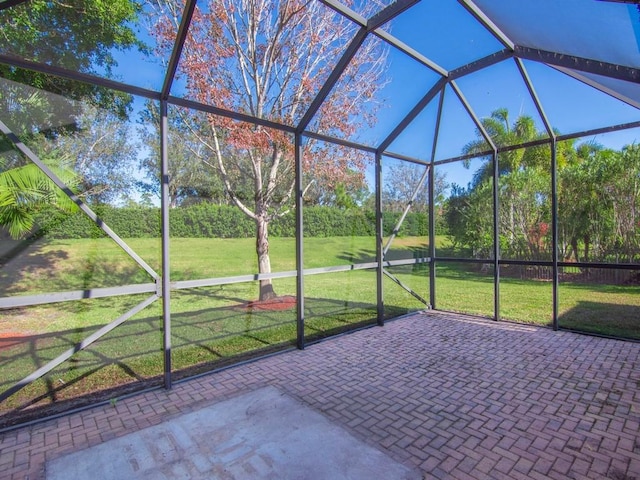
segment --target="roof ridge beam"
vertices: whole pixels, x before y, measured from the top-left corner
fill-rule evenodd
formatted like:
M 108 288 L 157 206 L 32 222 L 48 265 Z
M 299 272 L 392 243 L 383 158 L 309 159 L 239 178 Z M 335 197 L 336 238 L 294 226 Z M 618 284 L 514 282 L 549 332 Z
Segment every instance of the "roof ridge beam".
M 508 49 L 503 49 L 480 59 L 469 63 L 463 66 L 450 71 L 449 76 L 450 80 L 454 80 L 482 69 L 501 62 L 514 56 L 514 53 Z
M 369 33 L 366 28 L 362 27 L 356 34 L 334 68 L 302 118 L 299 123 L 296 129 L 296 133 L 301 133 L 305 130 L 332 90 L 344 71 L 347 67 L 360 48 Z
M 338 13 L 343 16 L 349 19 L 363 27 L 367 27 L 367 19 L 337 0 L 319 0 L 319 1 Z
M 515 44 L 492 20 L 471 0 L 458 0 L 458 2 L 488 30 L 499 41 L 507 48 L 513 51 Z
M 372 30 L 367 19 L 343 4 L 337 0 L 319 0 L 319 1 L 346 18 L 363 27 L 387 43 L 403 52 L 415 60 L 421 63 L 440 75 L 444 77 L 448 77 L 448 71 L 444 68 L 425 56 L 421 54 L 388 32 L 382 29 L 377 27 Z M 402 2 L 407 9 L 414 5 L 409 1 L 407 2 Z M 398 10 L 397 14 L 402 13 Z M 415 0 L 415 3 L 421 0 Z
M 550 66 L 553 68 L 587 85 L 635 108 L 640 109 L 640 101 L 631 98 L 598 82 L 598 81 L 585 76 L 582 72 L 577 72 L 571 69 L 559 66 Z
M 542 63 L 555 67 L 561 67 L 599 75 L 620 80 L 636 83 L 640 83 L 640 69 L 577 56 L 516 45 L 514 51 L 514 53 L 517 57 Z
M 412 109 L 385 139 L 378 148 L 378 152 L 384 152 L 402 132 L 422 111 L 431 101 L 445 86 L 447 82 L 447 78 L 440 78 L 434 85 Z
M 377 29 L 372 33 L 390 45 L 396 48 L 405 54 L 424 65 L 443 77 L 448 77 L 449 73 L 446 69 L 436 63 L 386 31 L 381 29 Z
M 421 0 L 397 0 L 374 15 L 367 20 L 367 29 L 370 31 L 374 30 L 396 17 L 420 1 Z
M 385 30 L 376 27 L 370 32 L 373 34 L 434 71 L 444 77 L 448 76 L 448 71 L 444 68 L 415 50 Z M 370 30 L 370 26 L 367 19 L 343 4 L 337 0 L 319 0 L 319 1 L 343 16 L 349 19 L 355 23 Z M 411 1 L 401 3 L 408 9 L 420 0 L 415 0 L 412 4 Z M 398 10 L 397 14 L 402 13 Z
M 170 59 L 167 68 L 166 73 L 161 92 L 161 99 L 165 101 L 168 97 L 173 83 L 180 59 L 188 33 L 189 28 L 196 5 L 196 0 L 188 0 L 184 8 L 178 31 L 174 40 L 174 44 Z

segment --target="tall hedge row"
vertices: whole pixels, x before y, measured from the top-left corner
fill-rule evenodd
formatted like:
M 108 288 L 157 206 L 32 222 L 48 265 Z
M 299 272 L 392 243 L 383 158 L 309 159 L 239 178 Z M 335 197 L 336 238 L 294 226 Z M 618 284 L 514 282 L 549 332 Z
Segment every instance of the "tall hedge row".
M 204 238 L 240 238 L 255 236 L 255 223 L 236 208 L 203 203 L 186 207 L 175 208 L 169 212 L 170 222 L 170 236 L 175 237 Z M 375 213 L 367 210 L 343 210 L 336 208 L 315 206 L 303 208 L 304 236 L 315 237 L 344 236 L 375 236 Z M 118 208 L 107 206 L 98 206 L 94 210 L 102 221 L 123 238 L 160 237 L 160 211 L 156 208 Z M 61 239 L 101 237 L 103 234 L 81 211 L 71 216 L 55 210 L 40 212 L 37 222 L 44 236 Z M 424 236 L 428 234 L 428 221 L 426 213 L 416 212 L 407 215 L 399 232 L 401 236 Z M 290 212 L 284 216 L 271 222 L 269 226 L 269 232 L 272 237 L 295 237 L 295 219 L 294 212 Z M 383 216 L 383 228 L 385 235 L 390 235 L 400 217 L 399 213 L 385 212 Z

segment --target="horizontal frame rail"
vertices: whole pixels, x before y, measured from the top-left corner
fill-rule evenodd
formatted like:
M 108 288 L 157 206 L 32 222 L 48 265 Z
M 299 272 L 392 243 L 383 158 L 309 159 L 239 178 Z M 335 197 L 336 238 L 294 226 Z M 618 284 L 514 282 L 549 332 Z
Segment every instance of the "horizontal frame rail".
M 154 283 L 144 283 L 91 289 L 60 292 L 51 292 L 33 295 L 23 295 L 4 297 L 0 298 L 0 310 L 33 306 L 54 303 L 128 295 L 135 295 L 147 293 L 158 293 L 158 286 Z M 286 271 L 267 274 L 252 274 L 239 276 L 179 281 L 171 282 L 171 288 L 177 290 L 257 281 L 266 279 L 287 278 L 297 277 L 297 271 Z M 371 269 L 377 268 L 377 261 L 368 263 L 352 264 L 304 269 L 304 275 L 313 275 L 337 272 Z M 385 260 L 382 266 L 389 267 L 429 263 L 431 259 L 427 257 L 391 260 Z
M 617 263 L 595 262 L 561 262 L 557 262 L 559 267 L 597 268 L 608 269 L 631 270 L 640 270 L 640 263 Z M 498 261 L 498 265 L 511 265 L 534 266 L 540 266 L 549 267 L 553 266 L 553 261 L 518 260 L 514 259 L 502 259 Z M 433 260 L 437 262 L 462 263 L 474 263 L 478 264 L 487 263 L 494 263 L 494 260 L 489 258 L 485 259 L 462 258 L 448 257 L 435 257 Z
M 14 296 L 0 298 L 0 310 L 87 299 L 107 298 L 115 296 L 132 295 L 157 292 L 157 285 L 153 283 L 145 283 L 92 289 L 61 292 L 53 292 L 34 295 Z M 297 277 L 297 271 L 286 271 L 267 274 L 252 274 L 239 276 L 179 281 L 171 283 L 171 288 L 177 290 L 257 281 L 267 279 L 288 278 Z M 481 259 L 446 257 L 421 257 L 383 261 L 383 267 L 392 267 L 421 264 L 426 264 L 432 262 L 481 264 L 488 263 L 494 263 L 492 259 Z M 599 262 L 558 262 L 559 267 L 593 268 L 627 270 L 640 270 L 640 263 L 630 263 L 618 264 Z M 377 261 L 367 263 L 351 264 L 305 269 L 303 275 L 312 275 L 377 268 Z M 498 260 L 498 265 L 511 265 L 553 267 L 553 261 L 511 260 Z
M 81 290 L 63 292 L 45 293 L 36 295 L 16 296 L 0 298 L 0 309 L 7 309 L 70 301 L 111 297 L 115 296 L 128 295 L 147 293 L 155 293 L 158 286 L 154 283 L 145 283 L 111 287 Z

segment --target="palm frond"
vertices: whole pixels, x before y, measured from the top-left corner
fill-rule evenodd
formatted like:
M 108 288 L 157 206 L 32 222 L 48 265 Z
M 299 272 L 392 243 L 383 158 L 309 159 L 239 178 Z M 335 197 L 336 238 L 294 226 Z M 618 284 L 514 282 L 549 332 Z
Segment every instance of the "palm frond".
M 65 192 L 60 188 L 35 164 L 30 163 L 25 165 L 13 168 L 0 172 L 0 225 L 5 227 L 13 238 L 19 238 L 27 233 L 34 227 L 34 213 L 44 206 L 52 206 L 66 212 L 72 213 L 77 207 Z M 58 165 L 49 167 L 72 190 L 76 188 L 79 182 L 78 176 L 70 168 Z

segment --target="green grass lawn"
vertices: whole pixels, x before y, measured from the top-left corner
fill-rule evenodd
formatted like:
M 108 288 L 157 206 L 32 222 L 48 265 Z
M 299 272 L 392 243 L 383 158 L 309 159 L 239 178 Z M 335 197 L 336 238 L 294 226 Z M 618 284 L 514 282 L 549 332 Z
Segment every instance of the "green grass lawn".
M 248 308 L 247 303 L 257 298 L 257 281 L 184 290 L 174 290 L 171 294 L 172 330 L 172 364 L 177 378 L 220 366 L 247 357 L 295 345 L 296 335 L 296 310 L 266 311 Z M 63 403 L 99 390 L 102 398 L 110 398 L 110 387 L 160 383 L 162 371 L 162 326 L 161 301 L 156 302 L 65 363 L 0 404 L 0 411 Z M 30 307 L 3 311 L 0 320 L 0 392 L 6 389 L 145 299 L 148 295 L 129 295 Z M 0 296 L 10 296 L 150 282 L 149 276 L 107 239 L 50 241 L 32 245 L 0 269 Z M 376 275 L 374 270 L 359 270 L 304 276 L 305 336 L 310 340 L 376 322 Z M 640 338 L 640 294 L 637 287 L 565 284 L 560 290 L 561 326 L 606 334 Z M 253 239 L 171 239 L 171 279 L 175 281 L 251 274 L 257 270 Z M 493 316 L 493 275 L 472 271 L 464 264 L 441 264 L 436 271 L 436 308 L 486 316 Z M 551 318 L 551 283 L 505 278 L 501 279 L 501 318 L 528 323 L 548 324 Z M 375 239 L 367 237 L 304 238 L 305 268 L 372 262 L 375 258 Z M 386 319 L 426 307 L 389 278 L 384 277 L 384 302 Z M 428 268 L 411 266 L 390 267 L 391 275 L 429 301 Z M 295 271 L 295 239 L 271 239 L 272 271 Z M 131 239 L 127 243 L 157 271 L 160 267 L 160 242 L 156 239 Z M 389 254 L 394 259 L 426 255 L 425 239 L 397 238 Z M 277 294 L 296 296 L 296 278 L 274 279 Z M 446 239 L 438 238 L 437 245 L 446 245 Z
M 640 339 L 640 290 L 637 285 L 604 285 L 576 283 L 565 281 L 560 283 L 558 296 L 559 300 L 559 326 L 586 332 L 635 339 Z M 490 317 L 494 315 L 493 294 L 493 272 L 480 273 L 463 264 L 450 263 L 437 268 L 436 291 L 436 309 L 446 310 Z M 500 319 L 526 323 L 544 325 L 552 325 L 552 285 L 550 281 L 525 280 L 515 278 L 501 277 L 500 288 Z

